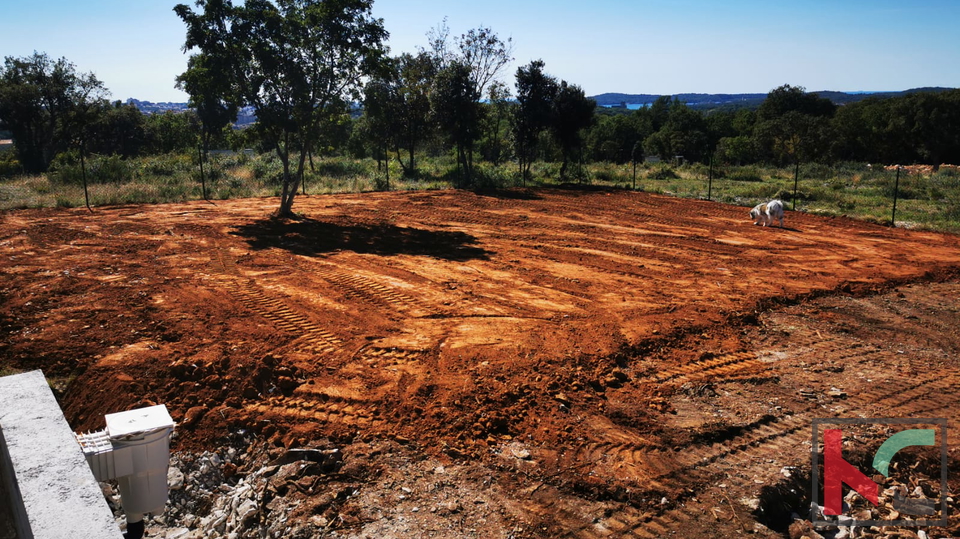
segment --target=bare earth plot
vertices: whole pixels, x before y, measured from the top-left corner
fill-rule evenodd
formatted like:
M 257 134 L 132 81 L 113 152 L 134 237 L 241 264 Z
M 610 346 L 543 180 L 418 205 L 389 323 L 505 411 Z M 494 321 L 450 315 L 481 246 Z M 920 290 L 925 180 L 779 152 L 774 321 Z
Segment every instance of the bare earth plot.
M 786 229 L 754 227 L 745 208 L 640 193 L 570 189 L 478 194 L 454 191 L 317 196 L 297 200 L 302 221 L 272 222 L 273 199 L 100 209 L 17 211 L 0 215 L 0 367 L 38 368 L 67 388 L 61 403 L 76 430 L 102 428 L 102 414 L 149 403 L 165 403 L 181 424 L 174 451 L 213 450 L 243 438 L 276 454 L 293 447 L 341 447 L 345 469 L 331 476 L 291 477 L 264 487 L 258 521 L 286 518 L 289 526 L 349 537 L 615 537 L 785 535 L 795 512 L 809 508 L 810 428 L 814 417 L 946 417 L 955 429 L 960 418 L 960 280 L 960 239 L 951 235 L 903 230 L 787 212 Z M 226 475 L 234 482 L 254 465 L 243 461 Z M 935 529 L 932 536 L 960 533 L 960 519 L 952 516 L 950 529 Z M 956 445 L 950 445 L 951 470 L 960 471 Z M 956 495 L 960 476 L 953 472 L 950 485 Z

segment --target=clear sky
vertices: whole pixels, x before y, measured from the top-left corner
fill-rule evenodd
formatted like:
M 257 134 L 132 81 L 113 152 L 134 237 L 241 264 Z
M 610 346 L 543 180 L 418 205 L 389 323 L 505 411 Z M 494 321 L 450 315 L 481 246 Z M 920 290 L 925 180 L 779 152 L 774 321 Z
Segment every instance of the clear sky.
M 447 16 L 451 33 L 458 34 L 481 25 L 493 28 L 502 38 L 513 37 L 515 59 L 507 75 L 509 84 L 517 66 L 542 58 L 550 74 L 582 86 L 589 96 L 609 92 L 663 94 L 688 93 L 764 93 L 782 84 L 800 85 L 810 90 L 866 91 L 899 90 L 925 86 L 960 87 L 960 0 L 787 0 L 494 0 L 466 2 L 451 0 L 375 0 L 374 15 L 384 19 L 392 53 L 411 52 L 426 44 L 426 32 Z M 0 0 L 0 56 L 27 56 L 35 50 L 71 60 L 81 72 L 93 71 L 106 85 L 114 99 L 136 98 L 153 101 L 185 101 L 187 96 L 174 88 L 174 78 L 186 68 L 186 58 L 180 49 L 184 39 L 184 26 L 171 9 L 177 2 L 153 0 Z

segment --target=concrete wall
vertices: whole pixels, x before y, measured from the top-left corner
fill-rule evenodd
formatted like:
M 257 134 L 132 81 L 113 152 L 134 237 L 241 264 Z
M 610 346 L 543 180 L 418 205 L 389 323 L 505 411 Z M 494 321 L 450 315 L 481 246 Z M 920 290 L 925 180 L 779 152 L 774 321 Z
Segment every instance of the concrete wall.
M 0 466 L 5 490 L 11 499 L 0 503 L 9 503 L 19 539 L 121 539 L 122 535 L 77 442 L 41 372 L 35 371 L 0 378 Z

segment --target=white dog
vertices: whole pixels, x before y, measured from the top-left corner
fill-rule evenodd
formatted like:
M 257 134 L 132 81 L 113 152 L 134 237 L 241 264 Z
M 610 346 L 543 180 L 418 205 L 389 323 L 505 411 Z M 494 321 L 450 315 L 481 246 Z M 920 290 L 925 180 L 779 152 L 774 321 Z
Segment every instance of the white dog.
M 768 226 L 772 225 L 775 220 L 779 220 L 781 229 L 783 228 L 784 212 L 783 203 L 779 200 L 772 200 L 768 202 L 759 204 L 751 210 L 750 215 L 756 225 Z

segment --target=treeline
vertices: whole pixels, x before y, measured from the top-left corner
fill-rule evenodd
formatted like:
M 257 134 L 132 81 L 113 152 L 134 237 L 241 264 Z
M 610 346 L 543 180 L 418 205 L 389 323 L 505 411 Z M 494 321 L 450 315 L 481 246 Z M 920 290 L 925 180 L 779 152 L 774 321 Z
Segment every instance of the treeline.
M 20 163 L 26 172 L 45 172 L 59 153 L 101 154 L 125 157 L 168 152 L 199 152 L 201 164 L 210 147 L 254 148 L 275 153 L 283 165 L 280 214 L 288 214 L 306 165 L 316 157 L 338 154 L 375 158 L 386 175 L 389 162 L 397 162 L 406 178 L 418 178 L 421 157 L 455 154 L 459 185 L 475 182 L 477 161 L 509 166 L 525 182 L 534 161 L 560 161 L 560 181 L 572 176 L 572 164 L 590 161 L 625 163 L 656 155 L 663 159 L 736 164 L 856 161 L 879 163 L 960 163 L 960 90 L 916 93 L 894 98 L 872 98 L 841 106 L 796 86 L 785 85 L 771 91 L 757 109 L 699 111 L 666 96 L 637 111 L 600 108 L 575 84 L 552 77 L 541 60 L 519 67 L 505 83 L 504 69 L 512 60 L 512 43 L 484 26 L 453 37 L 444 22 L 429 32 L 427 45 L 415 54 L 387 55 L 383 21 L 372 17 L 370 0 L 336 0 L 337 10 L 318 0 L 280 1 L 248 0 L 238 7 L 227 0 L 200 0 L 195 6 L 177 5 L 175 10 L 187 27 L 184 49 L 193 52 L 186 71 L 177 78 L 177 86 L 190 94 L 190 113 L 143 115 L 133 106 L 107 101 L 105 86 L 91 74 L 79 73 L 67 59 L 53 60 L 40 52 L 25 58 L 7 58 L 0 72 L 0 129 L 12 134 Z M 254 109 L 258 122 L 244 130 L 231 128 L 241 107 Z
M 177 113 L 171 112 L 149 115 L 141 113 L 134 105 L 108 100 L 106 88 L 93 74 L 77 72 L 76 67 L 66 59 L 54 60 L 40 52 L 28 57 L 18 58 L 7 57 L 0 71 L 0 129 L 9 133 L 15 142 L 17 159 L 26 173 L 41 173 L 47 171 L 59 154 L 83 152 L 89 154 L 117 155 L 124 158 L 165 153 L 196 151 L 200 122 L 195 112 Z M 218 143 L 241 142 L 239 135 L 224 130 Z
M 915 93 L 900 97 L 872 98 L 841 106 L 798 87 L 785 85 L 771 91 L 756 110 L 700 112 L 668 97 L 661 97 L 649 107 L 625 114 L 612 113 L 601 116 L 586 136 L 589 158 L 594 160 L 624 162 L 633 158 L 638 151 L 668 159 L 680 156 L 689 161 L 706 162 L 711 158 L 730 164 L 762 163 L 780 165 L 802 162 L 831 163 L 841 161 L 880 163 L 923 163 L 935 165 L 960 162 L 960 90 Z

